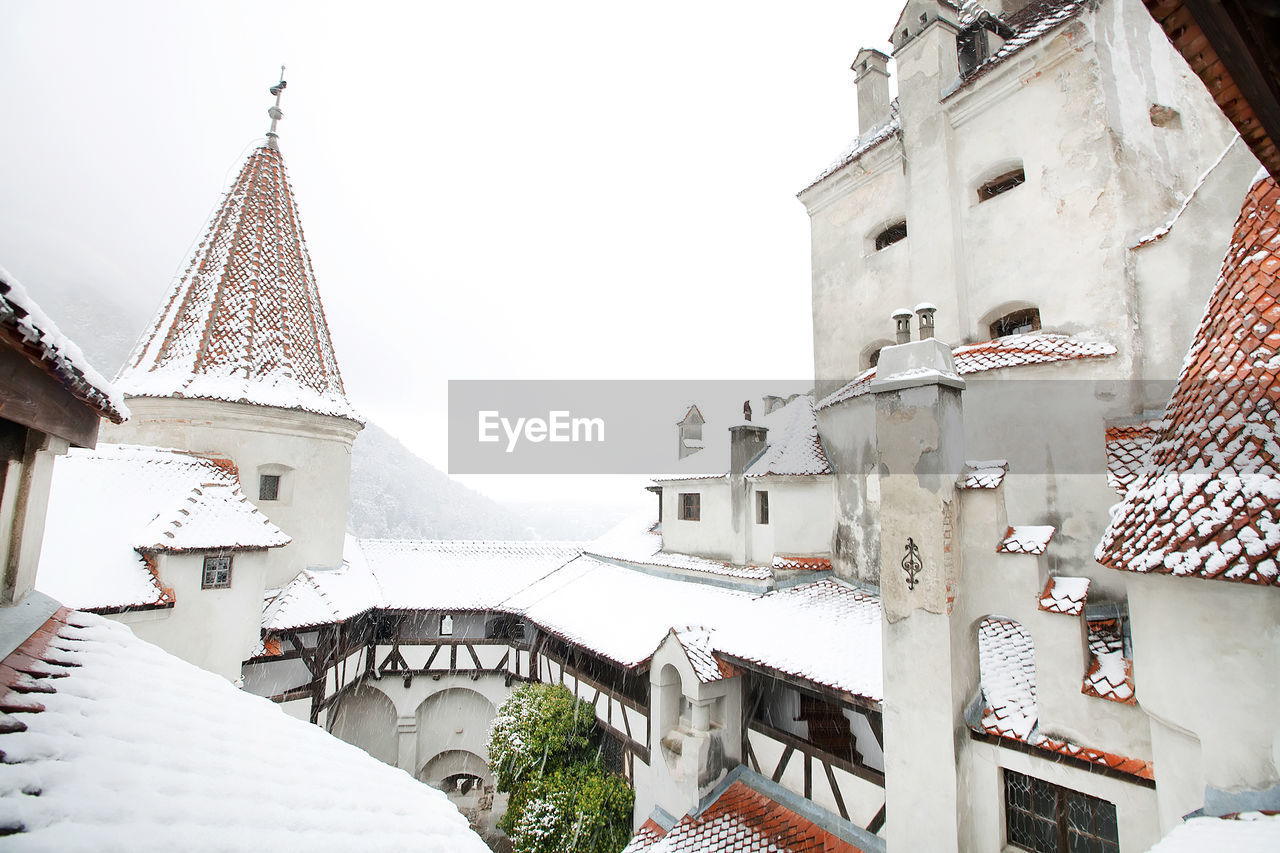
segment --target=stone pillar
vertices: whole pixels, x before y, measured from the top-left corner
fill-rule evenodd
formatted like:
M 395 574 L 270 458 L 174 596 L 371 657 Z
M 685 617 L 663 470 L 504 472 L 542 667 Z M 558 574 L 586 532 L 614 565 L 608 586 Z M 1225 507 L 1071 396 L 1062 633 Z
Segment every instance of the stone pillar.
M 416 715 L 397 717 L 397 743 L 398 747 L 397 766 L 416 778 L 417 766 L 417 724 Z
M 963 469 L 962 381 L 956 373 L 950 350 L 935 338 L 884 348 L 871 390 L 875 397 L 880 485 L 881 570 L 880 583 L 883 606 L 884 714 L 887 814 L 885 835 L 891 850 L 958 851 L 957 739 L 963 724 L 963 686 L 957 683 L 952 657 L 956 649 L 951 615 L 959 569 L 959 548 L 953 549 L 957 479 Z

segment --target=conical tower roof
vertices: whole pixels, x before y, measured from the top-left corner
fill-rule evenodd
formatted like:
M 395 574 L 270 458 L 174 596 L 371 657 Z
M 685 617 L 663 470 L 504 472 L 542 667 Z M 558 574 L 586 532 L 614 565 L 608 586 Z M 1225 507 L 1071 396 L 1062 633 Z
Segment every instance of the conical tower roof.
M 362 421 L 347 401 L 285 164 L 272 134 L 267 143 L 252 152 L 213 216 L 186 269 L 117 378 L 117 385 L 127 395 L 135 397 L 174 397 L 221 400 L 299 410 Z
M 1094 556 L 1110 568 L 1280 586 L 1280 328 L 1280 183 L 1268 176 L 1256 181 L 1245 201 L 1221 272 L 1142 473 L 1116 509 Z

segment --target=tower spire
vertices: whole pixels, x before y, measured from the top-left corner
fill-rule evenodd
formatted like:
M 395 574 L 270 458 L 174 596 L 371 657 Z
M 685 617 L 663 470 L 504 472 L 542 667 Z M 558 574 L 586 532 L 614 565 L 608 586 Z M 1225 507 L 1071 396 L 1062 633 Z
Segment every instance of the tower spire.
M 288 84 L 284 78 L 285 66 L 281 65 L 280 81 L 269 88 L 269 92 L 276 97 L 275 104 L 268 109 L 268 114 L 271 119 L 271 125 L 266 135 L 268 140 L 267 145 L 274 149 L 278 147 L 277 123 L 284 115 L 280 105 L 283 91 Z

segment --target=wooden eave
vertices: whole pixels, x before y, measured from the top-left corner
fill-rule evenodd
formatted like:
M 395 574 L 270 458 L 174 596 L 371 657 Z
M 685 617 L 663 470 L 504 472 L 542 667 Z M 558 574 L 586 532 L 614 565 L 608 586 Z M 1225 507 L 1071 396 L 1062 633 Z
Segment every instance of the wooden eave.
M 1280 180 L 1280 99 L 1280 17 L 1269 17 L 1259 10 L 1264 5 L 1250 0 L 1143 0 L 1149 12 L 1203 83 L 1223 113 L 1232 123 L 1251 150 L 1272 176 Z

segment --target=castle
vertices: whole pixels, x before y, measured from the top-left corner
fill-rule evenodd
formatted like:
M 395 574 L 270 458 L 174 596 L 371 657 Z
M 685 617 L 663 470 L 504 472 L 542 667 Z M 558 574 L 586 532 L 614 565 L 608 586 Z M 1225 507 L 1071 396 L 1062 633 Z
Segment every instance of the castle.
M 856 55 L 859 137 L 798 196 L 811 218 L 815 393 L 754 402 L 760 420 L 723 423 L 692 406 L 676 424 L 681 473 L 654 478 L 659 510 L 591 543 L 344 540 L 349 450 L 362 422 L 347 402 L 275 132 L 250 155 L 182 275 L 117 381 L 134 417 L 102 431 L 106 447 L 72 453 L 55 467 L 42 589 L 72 607 L 109 614 L 153 642 L 441 789 L 481 823 L 496 807 L 484 743 L 495 709 L 521 681 L 560 683 L 595 707 L 610 764 L 636 788 L 634 850 L 888 850 L 1143 850 L 1180 831 L 1275 832 L 1276 823 L 1208 819 L 1280 807 L 1275 626 L 1280 623 L 1275 403 L 1280 193 L 1207 91 L 1137 0 L 1010 0 L 999 5 L 909 0 L 891 36 L 892 56 L 868 47 Z M 73 536 L 94 494 L 101 535 Z

